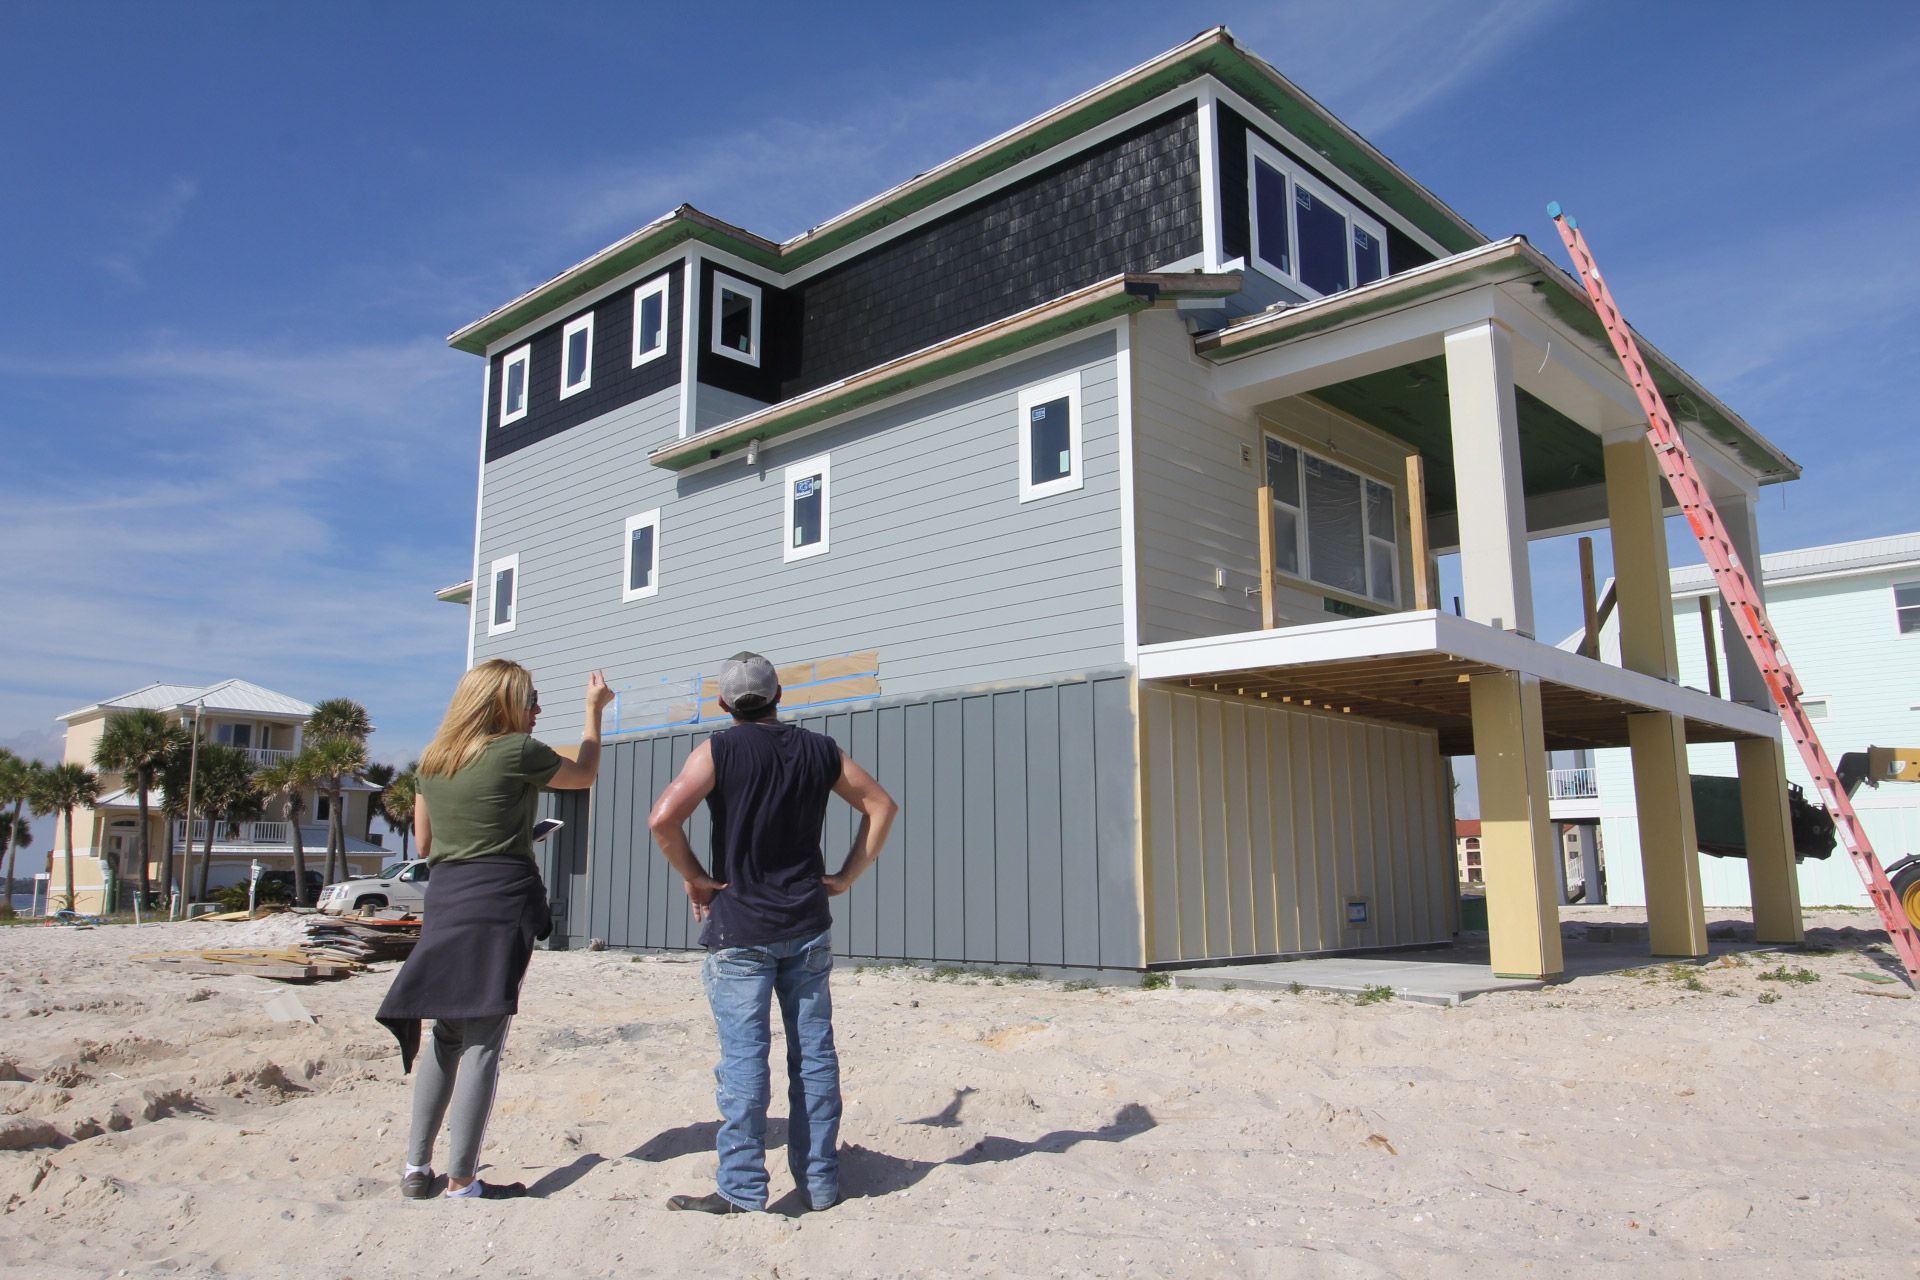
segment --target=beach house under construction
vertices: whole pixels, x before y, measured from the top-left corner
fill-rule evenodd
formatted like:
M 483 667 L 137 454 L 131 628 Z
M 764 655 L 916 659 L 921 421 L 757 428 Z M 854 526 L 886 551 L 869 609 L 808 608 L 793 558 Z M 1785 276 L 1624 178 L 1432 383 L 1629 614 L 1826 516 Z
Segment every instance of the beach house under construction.
M 1630 747 L 1654 953 L 1698 956 L 1707 950 L 1685 759 L 1689 741 L 1736 742 L 1759 937 L 1785 943 L 1800 937 L 1778 720 L 1737 644 L 1727 698 L 1678 686 L 1663 517 L 1670 502 L 1629 389 L 1578 282 L 1521 236 L 1492 241 L 1222 29 L 1214 29 L 789 241 L 774 242 L 683 205 L 451 336 L 485 363 L 473 577 L 468 657 L 515 656 L 535 670 L 556 741 L 578 726 L 567 690 L 601 667 L 620 693 L 596 789 L 552 801 L 569 824 L 547 855 L 562 941 L 685 948 L 695 934 L 680 887 L 648 841 L 647 806 L 700 738 L 721 723 L 711 679 L 721 658 L 751 647 L 782 663 L 788 713 L 841 739 L 904 804 L 894 847 L 836 908 L 835 949 L 853 956 L 1128 969 L 1443 942 L 1459 927 L 1448 755 L 1477 757 L 1493 969 L 1544 977 L 1562 969 L 1546 773 L 1550 748 Z M 1622 639 L 1615 664 L 1536 639 L 1527 540 L 1597 528 L 1611 534 Z M 1756 563 L 1755 495 L 1797 468 L 1703 385 L 1642 344 L 1746 558 Z M 1463 585 L 1458 616 L 1434 599 L 1435 557 L 1457 553 Z

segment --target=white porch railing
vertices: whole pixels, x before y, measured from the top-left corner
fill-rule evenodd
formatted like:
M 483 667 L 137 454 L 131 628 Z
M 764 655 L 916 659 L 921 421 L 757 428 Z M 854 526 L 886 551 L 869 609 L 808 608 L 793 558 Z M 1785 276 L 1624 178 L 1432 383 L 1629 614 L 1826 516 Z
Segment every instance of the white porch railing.
M 1598 797 L 1596 770 L 1588 768 L 1557 769 L 1549 771 L 1550 798 L 1554 800 L 1585 799 L 1594 799 Z
M 214 823 L 214 838 L 216 843 L 239 844 L 278 845 L 288 844 L 290 836 L 287 822 L 255 821 L 235 824 L 220 822 Z M 198 818 L 192 825 L 191 843 L 198 845 L 205 841 L 207 833 L 207 821 Z M 187 842 L 187 823 L 183 820 L 174 820 L 174 838 L 177 844 Z
M 288 758 L 294 754 L 291 750 L 263 748 L 246 748 L 248 753 L 256 767 L 264 767 L 276 764 Z

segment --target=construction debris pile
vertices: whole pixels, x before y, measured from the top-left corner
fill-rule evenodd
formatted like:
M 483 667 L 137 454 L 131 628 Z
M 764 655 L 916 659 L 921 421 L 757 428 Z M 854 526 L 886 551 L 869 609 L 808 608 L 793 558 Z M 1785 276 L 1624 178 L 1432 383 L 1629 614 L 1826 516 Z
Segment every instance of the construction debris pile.
M 391 914 L 386 917 L 346 919 L 307 912 L 283 912 L 245 923 L 236 929 L 231 940 L 243 946 L 147 953 L 132 958 L 153 967 L 183 973 L 226 975 L 241 974 L 295 982 L 349 976 L 379 962 L 404 960 L 419 938 L 420 917 Z

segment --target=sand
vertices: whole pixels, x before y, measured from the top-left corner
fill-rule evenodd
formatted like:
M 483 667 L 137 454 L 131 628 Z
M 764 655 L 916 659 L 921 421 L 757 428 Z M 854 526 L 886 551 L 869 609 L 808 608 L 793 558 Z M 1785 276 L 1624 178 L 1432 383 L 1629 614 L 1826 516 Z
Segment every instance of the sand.
M 529 975 L 486 1150 L 485 1177 L 531 1183 L 538 1198 L 494 1204 L 398 1198 L 409 1083 L 373 1013 L 394 970 L 293 989 L 257 978 L 155 974 L 127 957 L 163 947 L 239 945 L 250 925 L 0 929 L 0 1264 L 8 1277 L 145 1275 L 258 1277 L 1013 1275 L 1029 1276 L 1914 1275 L 1920 1194 L 1920 1001 L 1848 975 L 1875 965 L 1852 949 L 1871 919 L 1827 912 L 1812 937 L 1844 949 L 1579 980 L 1541 992 L 1489 994 L 1452 1009 L 1284 992 L 1099 989 L 842 966 L 834 983 L 846 1089 L 842 1205 L 799 1217 L 779 1149 L 772 1153 L 775 1214 L 721 1219 L 665 1211 L 666 1195 L 712 1188 L 713 1037 L 694 962 L 610 952 L 539 953 Z M 262 1002 L 295 990 L 317 1022 L 274 1023 Z M 1761 981 L 1781 966 L 1817 981 Z

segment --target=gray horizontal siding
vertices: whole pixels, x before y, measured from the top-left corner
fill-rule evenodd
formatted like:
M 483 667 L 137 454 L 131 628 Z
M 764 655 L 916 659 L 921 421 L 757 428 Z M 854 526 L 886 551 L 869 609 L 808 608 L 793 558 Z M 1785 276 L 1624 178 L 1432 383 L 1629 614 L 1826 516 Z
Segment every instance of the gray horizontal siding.
M 740 460 L 687 474 L 648 466 L 646 451 L 674 434 L 677 402 L 669 392 L 513 454 L 487 468 L 483 506 L 475 656 L 512 656 L 532 667 L 548 707 L 539 731 L 561 739 L 579 730 L 577 686 L 600 667 L 621 696 L 608 730 L 658 725 L 729 652 L 751 646 L 781 664 L 876 650 L 885 695 L 1053 677 L 1114 665 L 1122 659 L 1117 417 L 1113 335 L 1103 333 L 805 437 L 768 446 L 753 469 Z M 1022 388 L 1072 370 L 1081 371 L 1085 484 L 1082 490 L 1026 504 L 1018 502 L 1017 395 Z M 831 455 L 829 553 L 791 564 L 783 561 L 783 469 L 822 452 Z M 623 531 L 628 515 L 659 508 L 659 593 L 645 600 L 622 601 Z M 518 553 L 520 590 L 515 631 L 489 638 L 490 561 Z
M 1194 358 L 1186 331 L 1171 316 L 1149 312 L 1136 323 L 1134 348 L 1136 400 L 1134 414 L 1137 553 L 1141 642 L 1147 644 L 1257 629 L 1260 621 L 1257 491 L 1264 477 L 1264 433 L 1269 429 L 1295 443 L 1392 484 L 1403 496 L 1405 448 L 1309 399 L 1296 397 L 1265 407 L 1261 413 L 1234 413 L 1221 408 L 1211 394 L 1211 367 Z M 1290 625 L 1328 621 L 1325 592 L 1304 581 L 1282 584 L 1276 593 L 1280 623 Z M 1404 496 L 1398 531 L 1404 597 L 1411 579 Z M 1214 586 L 1215 568 L 1226 570 L 1225 588 Z
M 793 716 L 795 722 L 831 736 L 885 786 L 902 807 L 886 852 L 849 894 L 833 900 L 833 946 L 841 955 L 893 959 L 1088 967 L 1138 967 L 1142 957 L 1136 858 L 1133 723 L 1128 676 L 1116 672 L 1061 683 L 942 694 Z M 593 794 L 591 833 L 570 847 L 553 892 L 566 903 L 560 932 L 569 946 L 599 938 L 616 947 L 679 949 L 696 945 L 697 933 L 680 883 L 651 840 L 645 814 L 710 726 L 626 738 L 607 747 Z M 830 870 L 844 858 L 856 826 L 850 807 L 832 803 L 822 847 Z M 688 830 L 695 850 L 706 861 L 711 833 L 703 806 Z
M 694 417 L 696 433 L 718 426 L 766 407 L 766 403 L 733 391 L 702 382 L 695 389 Z

